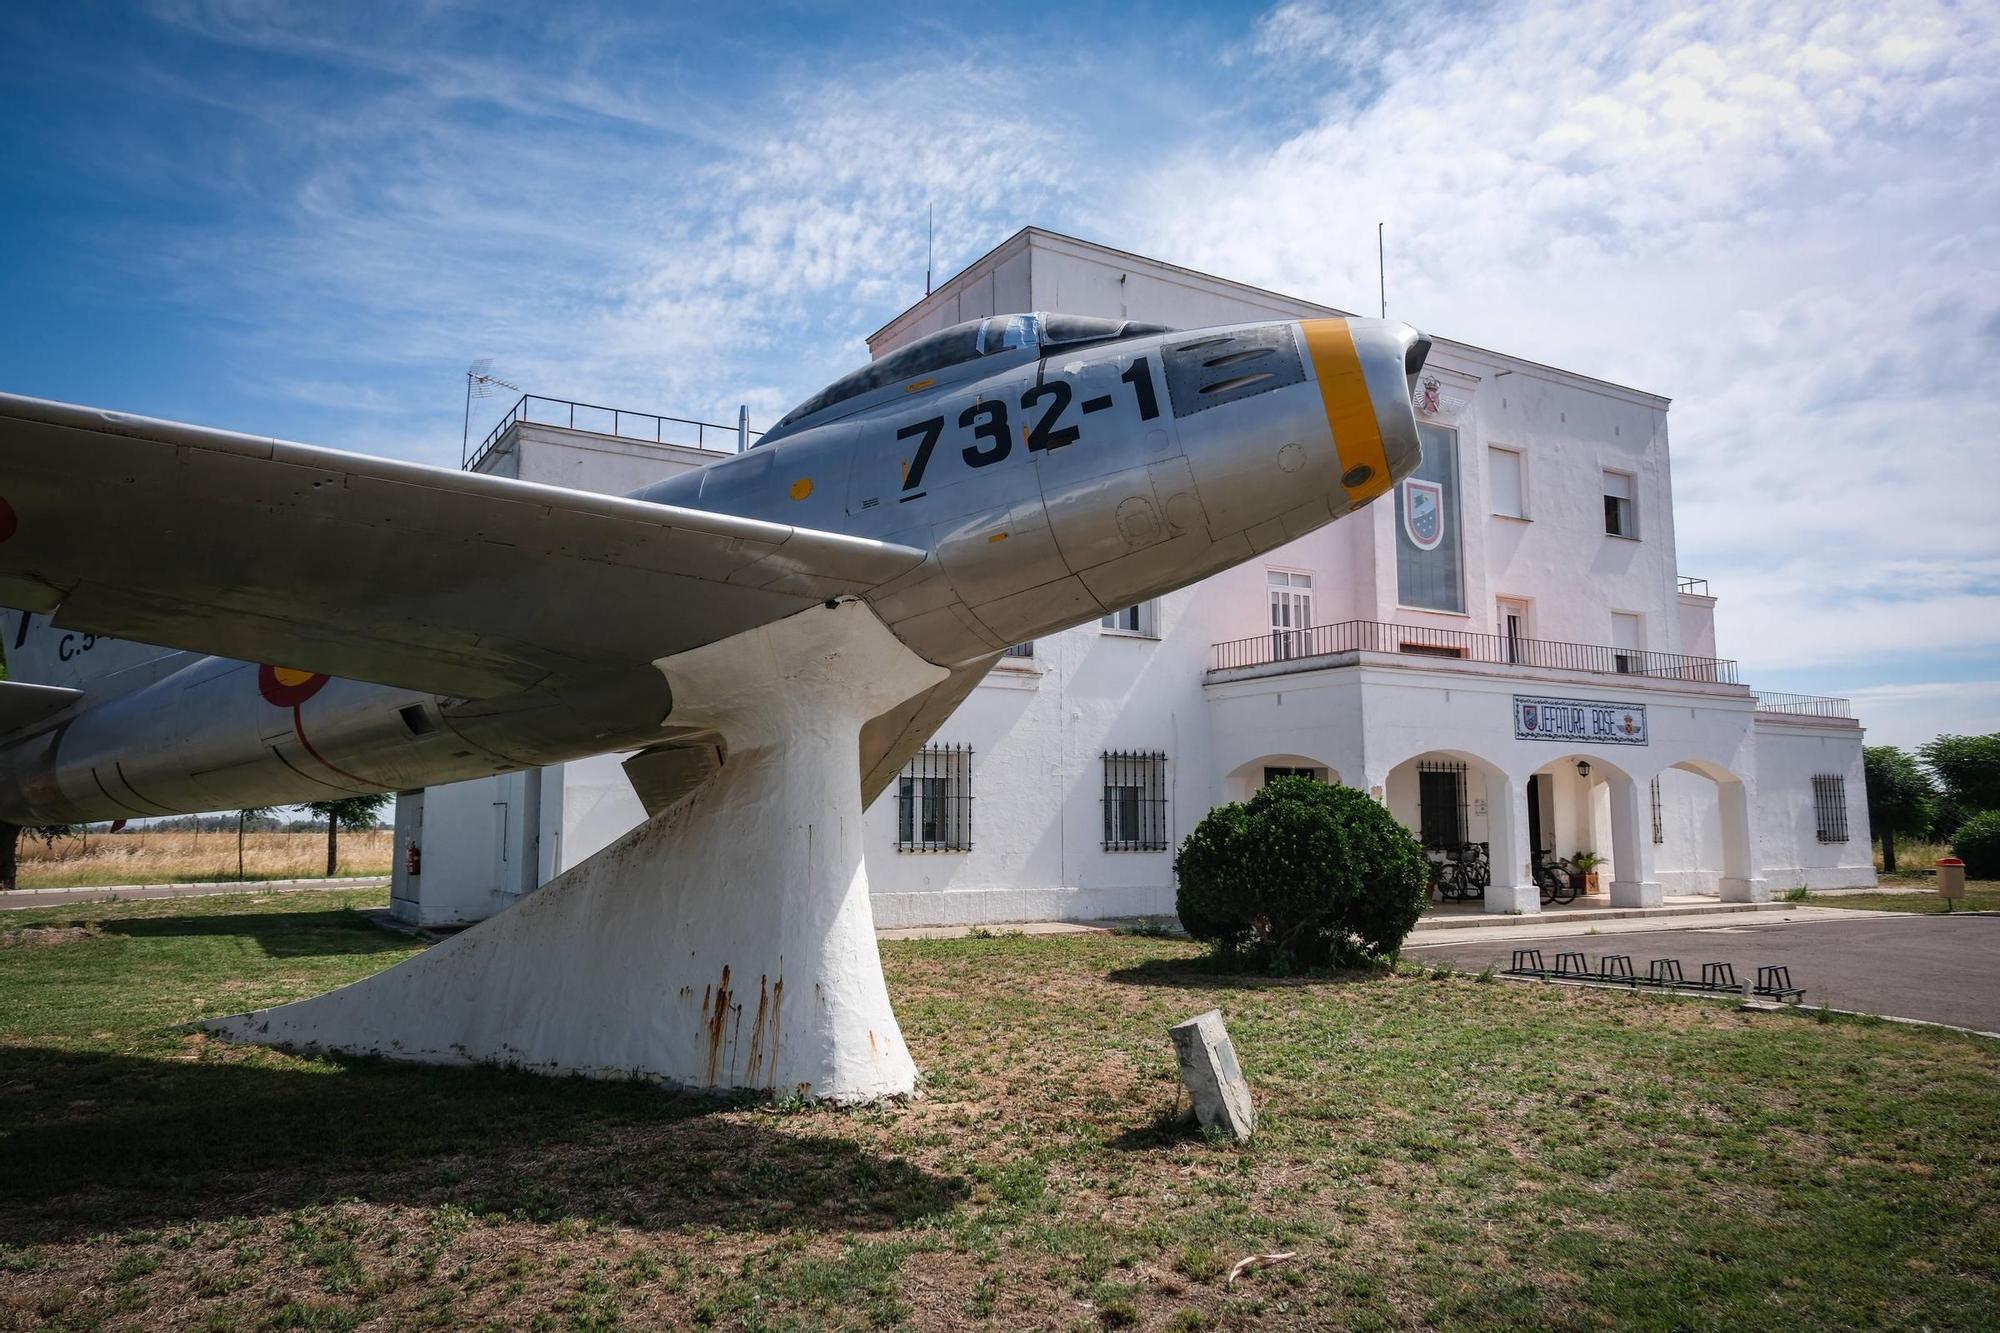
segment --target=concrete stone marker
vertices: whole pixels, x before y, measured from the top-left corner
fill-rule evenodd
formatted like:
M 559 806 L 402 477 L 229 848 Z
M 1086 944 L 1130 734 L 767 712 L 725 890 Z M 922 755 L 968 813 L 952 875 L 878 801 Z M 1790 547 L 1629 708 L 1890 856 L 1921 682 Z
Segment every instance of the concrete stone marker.
M 1250 1140 L 1256 1124 L 1250 1091 L 1241 1071 L 1219 1010 L 1213 1009 L 1170 1028 L 1184 1081 L 1192 1094 L 1195 1118 L 1203 1128 L 1219 1128 L 1229 1133 L 1238 1143 Z

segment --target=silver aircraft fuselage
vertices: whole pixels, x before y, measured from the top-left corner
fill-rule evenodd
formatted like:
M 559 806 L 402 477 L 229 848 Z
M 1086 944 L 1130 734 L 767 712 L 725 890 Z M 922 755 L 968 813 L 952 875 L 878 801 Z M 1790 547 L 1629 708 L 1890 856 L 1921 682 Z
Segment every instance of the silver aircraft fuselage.
M 787 417 L 754 449 L 635 492 L 633 499 L 888 541 L 927 552 L 922 565 L 864 595 L 877 617 L 917 655 L 953 670 L 979 669 L 1008 645 L 1062 630 L 1195 582 L 1304 535 L 1386 492 L 1420 460 L 1409 389 L 1430 345 L 1402 323 L 1360 319 L 1278 321 L 1175 333 L 1059 316 L 999 316 L 935 334 L 840 381 Z M 45 683 L 80 687 L 84 695 L 51 724 L 0 740 L 0 819 L 30 825 L 325 800 L 367 791 L 403 790 L 674 741 L 673 701 L 655 671 L 608 676 L 600 689 L 469 698 L 431 694 L 268 665 L 105 641 L 65 628 L 55 615 L 10 613 L 4 624 L 8 657 L 61 663 Z

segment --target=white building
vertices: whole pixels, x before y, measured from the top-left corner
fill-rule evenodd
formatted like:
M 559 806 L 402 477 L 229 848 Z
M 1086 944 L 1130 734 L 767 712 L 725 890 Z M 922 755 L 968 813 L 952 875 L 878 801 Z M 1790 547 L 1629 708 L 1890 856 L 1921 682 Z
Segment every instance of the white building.
M 1858 726 L 1843 700 L 1753 694 L 1717 650 L 1708 585 L 1677 572 L 1665 398 L 1438 337 L 1417 400 L 1427 459 L 1418 475 L 1370 508 L 1180 593 L 1018 649 L 996 667 L 868 813 L 870 886 L 881 925 L 1159 914 L 1173 910 L 1172 850 L 1212 805 L 1246 796 L 1275 772 L 1303 772 L 1369 790 L 1430 844 L 1488 843 L 1495 869 L 1487 910 L 1535 912 L 1530 854 L 1599 853 L 1611 905 L 1650 904 L 1673 892 L 1754 901 L 1799 885 L 1821 888 L 1873 883 Z M 613 758 L 435 790 L 398 830 L 425 845 L 421 893 L 398 872 L 398 911 L 424 921 L 474 920 L 604 844 L 643 817 Z M 1056 310 L 1189 327 L 1345 313 L 1030 227 L 972 264 L 868 340 L 874 356 L 961 320 L 1016 310 Z M 620 423 L 502 427 L 477 467 L 620 492 L 710 456 L 649 442 L 680 427 L 625 413 Z

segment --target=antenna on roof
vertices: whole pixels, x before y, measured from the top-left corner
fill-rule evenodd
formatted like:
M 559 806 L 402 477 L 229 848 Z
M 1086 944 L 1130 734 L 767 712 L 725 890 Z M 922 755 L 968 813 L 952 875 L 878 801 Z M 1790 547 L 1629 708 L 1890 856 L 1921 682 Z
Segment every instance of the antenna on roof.
M 471 363 L 466 372 L 466 390 L 464 424 L 462 432 L 462 446 L 461 467 L 466 466 L 469 459 L 469 422 L 470 404 L 473 399 L 489 397 L 496 385 L 522 393 L 521 387 L 492 374 L 492 358 L 480 358 Z
M 1378 280 L 1381 317 L 1386 319 L 1386 283 L 1384 237 L 1384 223 L 1378 221 Z
M 934 204 L 928 206 L 925 294 L 927 298 L 932 292 L 932 272 L 934 225 Z

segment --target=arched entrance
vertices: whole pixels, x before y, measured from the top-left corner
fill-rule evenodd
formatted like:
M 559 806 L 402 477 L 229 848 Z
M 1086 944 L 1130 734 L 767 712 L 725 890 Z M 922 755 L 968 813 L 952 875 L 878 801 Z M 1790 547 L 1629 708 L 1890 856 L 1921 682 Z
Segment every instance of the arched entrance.
M 1245 801 L 1275 777 L 1296 775 L 1309 777 L 1333 784 L 1339 784 L 1342 778 L 1333 766 L 1313 757 L 1294 753 L 1284 753 L 1261 756 L 1240 765 L 1225 776 L 1225 799 L 1229 801 Z
M 1619 765 L 1596 754 L 1572 753 L 1546 762 L 1527 782 L 1528 822 L 1536 853 L 1551 858 L 1574 858 L 1589 852 L 1602 860 L 1595 872 L 1610 907 L 1659 906 L 1665 892 L 1652 873 L 1650 828 L 1643 809 L 1648 788 Z
M 1757 866 L 1751 821 L 1752 795 L 1745 781 L 1722 765 L 1706 760 L 1690 759 L 1677 762 L 1659 774 L 1649 795 L 1649 822 L 1658 847 L 1659 877 L 1681 891 L 1716 894 L 1725 902 L 1767 902 L 1770 891 Z
M 1490 881 L 1484 894 L 1484 910 L 1495 913 L 1537 912 L 1540 899 L 1531 877 L 1521 784 L 1492 762 L 1464 751 L 1436 750 L 1414 755 L 1386 771 L 1379 795 L 1391 813 L 1434 852 L 1453 851 L 1467 844 L 1483 845 L 1487 853 Z

